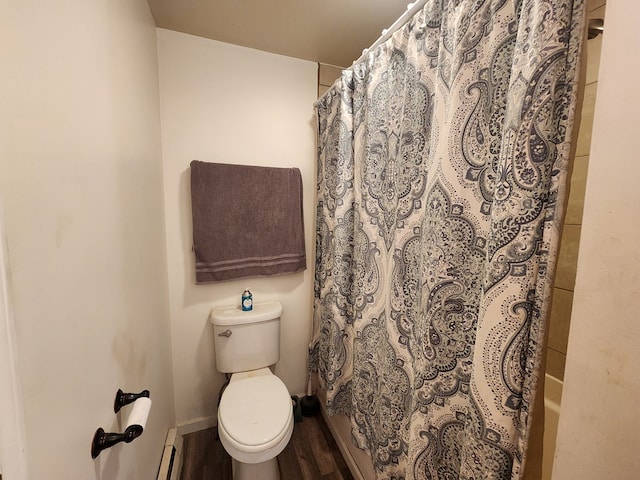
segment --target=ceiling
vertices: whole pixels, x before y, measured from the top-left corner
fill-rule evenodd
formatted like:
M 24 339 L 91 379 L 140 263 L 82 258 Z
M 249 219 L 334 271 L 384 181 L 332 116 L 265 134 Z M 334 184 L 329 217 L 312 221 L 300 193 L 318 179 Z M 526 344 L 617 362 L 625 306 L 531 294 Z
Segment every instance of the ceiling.
M 408 0 L 147 0 L 158 27 L 195 35 L 233 44 L 311 61 L 344 67 L 350 66 L 355 59 L 380 36 L 382 29 L 388 28 L 407 8 Z

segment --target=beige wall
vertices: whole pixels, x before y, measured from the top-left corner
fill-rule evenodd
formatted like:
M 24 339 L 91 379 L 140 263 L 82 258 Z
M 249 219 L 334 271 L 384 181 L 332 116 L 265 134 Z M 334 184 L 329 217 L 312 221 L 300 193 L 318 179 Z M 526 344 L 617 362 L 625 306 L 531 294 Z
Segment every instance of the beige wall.
M 640 457 L 638 453 L 638 412 L 640 404 L 640 323 L 637 318 L 640 307 L 640 251 L 638 247 L 640 208 L 640 164 L 638 160 L 638 127 L 640 123 L 640 97 L 638 93 L 638 77 L 640 70 L 640 33 L 636 22 L 640 15 L 640 4 L 634 0 L 608 2 L 593 126 L 591 149 L 578 262 L 561 413 L 553 478 L 558 480 L 578 478 L 582 480 L 618 479 L 623 480 L 637 478 L 640 470 Z
M 52 3 L 26 0 L 3 3 L 0 18 L 0 194 L 5 215 L 10 270 L 9 285 L 15 320 L 18 369 L 24 398 L 27 452 L 31 479 L 149 479 L 155 477 L 168 428 L 174 424 L 164 234 L 162 175 L 155 26 L 145 0 L 65 0 Z M 117 388 L 131 391 L 150 390 L 154 404 L 144 434 L 130 445 L 121 444 L 91 460 L 89 447 L 96 428 L 119 432 L 121 427 L 112 407 Z
M 256 302 L 279 300 L 284 306 L 281 328 L 281 359 L 275 370 L 293 394 L 305 391 L 307 352 L 310 336 L 313 278 L 315 167 L 315 124 L 313 104 L 316 98 L 317 64 L 162 29 L 158 30 L 165 199 L 176 410 L 178 425 L 196 422 L 195 429 L 215 421 L 217 398 L 225 377 L 215 370 L 214 341 L 208 314 L 213 306 L 239 303 L 242 290 L 249 285 Z M 189 187 L 189 162 L 194 159 L 211 162 L 300 168 L 303 180 L 307 269 L 304 273 L 223 282 L 210 285 L 195 285 Z

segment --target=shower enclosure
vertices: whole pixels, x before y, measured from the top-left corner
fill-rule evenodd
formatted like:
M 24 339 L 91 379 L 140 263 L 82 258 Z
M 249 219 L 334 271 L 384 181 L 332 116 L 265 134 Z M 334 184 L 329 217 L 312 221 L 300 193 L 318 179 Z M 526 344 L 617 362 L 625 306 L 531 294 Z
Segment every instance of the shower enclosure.
M 378 478 L 526 478 L 527 454 L 537 432 L 531 422 L 540 406 L 546 328 L 565 201 L 581 53 L 584 3 L 579 1 L 476 2 L 424 2 L 424 8 L 388 40 L 343 73 L 341 80 L 318 101 L 319 133 L 316 282 L 312 369 L 318 372 L 328 412 L 348 415 L 357 445 L 370 453 Z

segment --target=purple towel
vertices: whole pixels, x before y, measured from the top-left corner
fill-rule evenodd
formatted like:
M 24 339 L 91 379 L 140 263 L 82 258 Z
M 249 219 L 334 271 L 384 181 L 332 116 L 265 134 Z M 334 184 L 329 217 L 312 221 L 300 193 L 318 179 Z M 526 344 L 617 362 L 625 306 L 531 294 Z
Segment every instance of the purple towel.
M 298 272 L 306 269 L 306 264 L 302 202 L 302 183 L 300 171 L 296 168 L 278 168 L 209 163 L 193 160 L 191 164 L 191 189 L 193 228 L 193 242 L 196 264 L 196 283 L 201 284 L 257 276 L 275 275 Z

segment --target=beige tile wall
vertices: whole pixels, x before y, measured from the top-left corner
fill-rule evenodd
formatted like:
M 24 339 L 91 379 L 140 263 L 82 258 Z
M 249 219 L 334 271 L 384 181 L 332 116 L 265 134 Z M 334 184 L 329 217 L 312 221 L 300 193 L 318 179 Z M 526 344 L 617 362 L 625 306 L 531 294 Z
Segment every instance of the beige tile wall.
M 343 68 L 331 65 L 323 64 L 318 64 L 318 97 L 324 94 L 341 74 Z
M 593 39 L 587 41 L 587 55 L 586 82 L 579 130 L 569 195 L 557 267 L 553 302 L 551 312 L 547 353 L 547 373 L 560 379 L 564 379 L 564 372 L 571 315 L 580 235 L 590 146 L 597 86 L 597 79 L 602 39 L 601 35 Z M 605 18 L 605 0 L 589 0 L 589 18 Z

